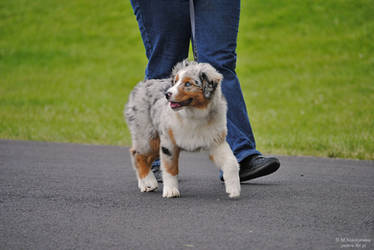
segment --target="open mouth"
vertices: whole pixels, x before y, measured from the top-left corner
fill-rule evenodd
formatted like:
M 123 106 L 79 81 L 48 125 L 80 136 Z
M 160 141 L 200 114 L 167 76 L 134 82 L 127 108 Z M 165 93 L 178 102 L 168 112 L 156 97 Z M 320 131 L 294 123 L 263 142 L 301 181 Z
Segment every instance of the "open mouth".
M 192 101 L 194 99 L 190 98 L 185 101 L 180 102 L 176 102 L 170 101 L 170 106 L 173 110 L 174 109 L 180 108 L 184 106 L 188 106 Z

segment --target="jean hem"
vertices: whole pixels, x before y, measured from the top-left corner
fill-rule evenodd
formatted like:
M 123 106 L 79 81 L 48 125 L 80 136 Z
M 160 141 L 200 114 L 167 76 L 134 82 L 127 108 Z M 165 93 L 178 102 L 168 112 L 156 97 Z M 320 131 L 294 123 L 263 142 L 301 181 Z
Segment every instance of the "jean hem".
M 253 149 L 249 149 L 251 150 L 247 150 L 237 153 L 236 153 L 235 157 L 236 157 L 239 163 L 245 159 L 246 158 L 253 155 L 261 155 L 261 152 L 257 151 L 259 150 Z

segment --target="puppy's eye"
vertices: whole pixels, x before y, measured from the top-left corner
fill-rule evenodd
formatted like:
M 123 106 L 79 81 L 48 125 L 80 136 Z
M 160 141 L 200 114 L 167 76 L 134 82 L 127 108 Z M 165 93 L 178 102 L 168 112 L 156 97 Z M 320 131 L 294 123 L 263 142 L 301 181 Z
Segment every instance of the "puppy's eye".
M 186 82 L 185 85 L 185 87 L 190 87 L 191 85 L 191 83 L 190 82 Z

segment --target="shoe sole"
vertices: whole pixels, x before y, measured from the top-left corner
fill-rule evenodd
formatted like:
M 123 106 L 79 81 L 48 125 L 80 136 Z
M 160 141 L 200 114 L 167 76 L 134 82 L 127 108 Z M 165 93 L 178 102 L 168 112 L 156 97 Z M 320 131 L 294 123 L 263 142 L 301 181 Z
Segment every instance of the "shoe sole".
M 271 174 L 278 170 L 280 166 L 280 162 L 279 161 L 275 161 L 269 165 L 266 165 L 260 168 L 248 175 L 240 178 L 240 182 L 243 182 L 257 178 Z

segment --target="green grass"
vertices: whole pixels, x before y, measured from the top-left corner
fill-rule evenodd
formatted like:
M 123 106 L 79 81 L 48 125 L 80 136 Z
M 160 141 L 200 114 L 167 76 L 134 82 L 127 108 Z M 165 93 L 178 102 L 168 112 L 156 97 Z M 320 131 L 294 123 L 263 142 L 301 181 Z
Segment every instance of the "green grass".
M 309 155 L 364 159 L 374 159 L 374 0 L 305 0 L 289 1 L 251 0 L 242 2 L 241 20 L 238 43 L 238 59 L 237 70 L 241 83 L 257 141 L 258 149 L 265 153 L 295 155 Z M 143 78 L 146 60 L 135 18 L 128 0 L 106 2 L 85 0 L 45 1 L 3 0 L 0 4 L 0 138 L 117 145 L 130 145 L 130 138 L 121 111 L 134 84 Z

